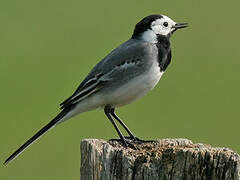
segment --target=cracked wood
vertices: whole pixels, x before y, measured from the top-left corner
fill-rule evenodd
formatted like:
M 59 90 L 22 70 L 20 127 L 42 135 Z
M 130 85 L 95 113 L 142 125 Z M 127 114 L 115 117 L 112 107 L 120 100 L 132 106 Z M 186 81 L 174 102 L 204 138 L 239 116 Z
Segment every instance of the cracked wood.
M 122 147 L 120 143 L 116 141 L 107 141 L 95 139 L 86 139 L 81 142 L 81 169 L 80 171 L 82 180 L 150 180 L 185 180 L 189 179 L 200 180 L 240 180 L 240 158 L 238 154 L 227 148 L 214 148 L 209 145 L 201 144 L 195 144 L 186 139 L 164 139 L 146 143 L 135 145 L 136 150 Z

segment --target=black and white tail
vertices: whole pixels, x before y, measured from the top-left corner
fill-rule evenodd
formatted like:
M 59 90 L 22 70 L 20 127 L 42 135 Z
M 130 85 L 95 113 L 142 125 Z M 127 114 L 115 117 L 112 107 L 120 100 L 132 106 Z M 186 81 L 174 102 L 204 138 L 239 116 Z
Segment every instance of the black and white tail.
M 69 111 L 63 110 L 63 111 L 59 113 L 56 117 L 41 129 L 33 136 L 29 139 L 20 147 L 10 156 L 5 160 L 4 165 L 6 165 L 11 161 L 14 159 L 20 154 L 28 147 L 38 139 L 44 134 L 52 128 L 62 120 L 66 115 Z

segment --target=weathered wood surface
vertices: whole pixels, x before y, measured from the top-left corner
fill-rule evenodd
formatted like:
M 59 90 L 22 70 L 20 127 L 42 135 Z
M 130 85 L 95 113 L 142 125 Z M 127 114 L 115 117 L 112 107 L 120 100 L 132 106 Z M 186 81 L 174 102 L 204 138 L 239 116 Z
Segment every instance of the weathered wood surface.
M 135 145 L 137 150 L 122 147 L 121 144 L 116 141 L 107 141 L 95 139 L 86 139 L 81 142 L 81 167 L 80 171 L 81 175 L 81 180 L 189 180 L 240 180 L 240 158 L 238 154 L 227 148 L 214 148 L 208 145 L 202 144 L 193 144 L 190 140 L 184 139 L 167 139 L 157 140 L 156 142 L 139 144 Z

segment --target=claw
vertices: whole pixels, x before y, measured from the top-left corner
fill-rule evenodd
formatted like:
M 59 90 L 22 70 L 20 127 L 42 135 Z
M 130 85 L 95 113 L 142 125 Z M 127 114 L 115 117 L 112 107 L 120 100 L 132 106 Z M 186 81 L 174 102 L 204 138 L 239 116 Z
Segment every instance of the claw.
M 137 147 L 133 145 L 136 144 L 148 143 L 157 142 L 154 140 L 143 140 L 139 138 L 134 136 L 134 137 L 129 136 L 125 136 L 123 140 L 121 139 L 111 139 L 108 141 L 114 141 L 121 142 L 123 146 L 127 148 L 127 147 L 131 148 L 135 150 L 137 150 Z
M 149 142 L 144 140 L 143 140 L 135 136 L 131 137 L 132 136 L 126 136 L 123 138 L 133 141 L 135 143 L 140 143 Z
M 108 141 L 114 141 L 121 142 L 124 147 L 127 148 L 128 148 L 128 147 L 132 149 L 137 150 L 137 148 L 131 143 L 134 143 L 130 138 L 126 138 L 125 140 L 124 138 L 124 142 L 122 139 L 111 139 Z

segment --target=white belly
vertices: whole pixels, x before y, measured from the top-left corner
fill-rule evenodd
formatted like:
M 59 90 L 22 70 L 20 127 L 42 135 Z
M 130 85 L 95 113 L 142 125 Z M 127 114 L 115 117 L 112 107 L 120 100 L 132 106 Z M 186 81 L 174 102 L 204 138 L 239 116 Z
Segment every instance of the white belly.
M 107 96 L 112 99 L 108 99 L 110 105 L 117 107 L 118 106 L 122 106 L 128 104 L 137 99 L 143 96 L 149 91 L 154 88 L 160 79 L 163 73 L 164 72 L 160 72 L 158 65 L 153 65 L 148 72 L 146 72 L 143 74 L 135 78 L 124 85 L 120 88 L 116 90 Z

